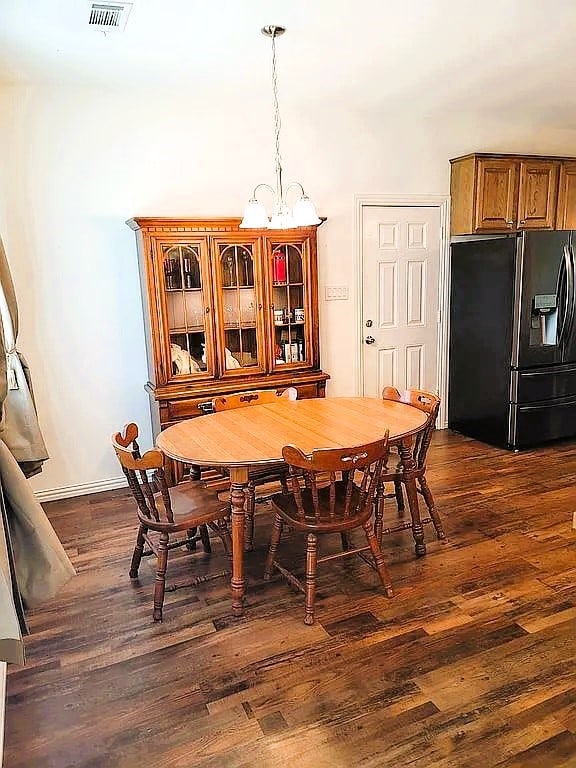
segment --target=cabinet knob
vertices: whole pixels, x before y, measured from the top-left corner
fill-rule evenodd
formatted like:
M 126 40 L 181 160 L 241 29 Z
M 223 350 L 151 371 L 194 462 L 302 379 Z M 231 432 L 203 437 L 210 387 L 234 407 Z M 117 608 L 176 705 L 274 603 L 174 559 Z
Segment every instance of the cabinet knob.
M 519 223 L 519 225 L 524 225 L 526 224 L 526 220 L 520 220 Z
M 512 226 L 514 224 L 513 220 L 506 220 L 505 222 L 507 226 Z

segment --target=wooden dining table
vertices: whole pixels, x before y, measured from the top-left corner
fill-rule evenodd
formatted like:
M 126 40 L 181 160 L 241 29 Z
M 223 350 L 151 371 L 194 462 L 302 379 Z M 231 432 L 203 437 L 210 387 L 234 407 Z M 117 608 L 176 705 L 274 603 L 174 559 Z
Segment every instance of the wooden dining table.
M 308 455 L 320 448 L 352 447 L 381 439 L 388 429 L 390 443 L 397 446 L 404 473 L 406 493 L 411 515 L 416 555 L 421 556 L 426 553 L 414 473 L 415 465 L 411 449 L 412 437 L 426 425 L 427 414 L 407 404 L 368 397 L 336 397 L 338 398 L 294 400 L 280 399 L 276 402 L 224 411 L 182 421 L 167 428 L 158 435 L 157 446 L 165 454 L 176 461 L 201 467 L 221 467 L 229 470 L 231 490 L 232 564 L 231 590 L 233 614 L 242 615 L 245 590 L 243 560 L 244 556 L 245 492 L 251 469 L 262 468 L 282 461 L 282 447 L 289 444 L 295 445 Z

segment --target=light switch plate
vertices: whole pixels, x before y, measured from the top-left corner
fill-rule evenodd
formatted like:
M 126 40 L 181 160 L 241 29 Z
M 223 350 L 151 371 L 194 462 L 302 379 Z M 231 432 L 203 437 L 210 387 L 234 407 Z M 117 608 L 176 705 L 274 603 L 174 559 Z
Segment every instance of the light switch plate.
M 348 287 L 347 285 L 342 285 L 338 286 L 325 286 L 325 301 L 334 300 L 348 300 L 349 296 Z

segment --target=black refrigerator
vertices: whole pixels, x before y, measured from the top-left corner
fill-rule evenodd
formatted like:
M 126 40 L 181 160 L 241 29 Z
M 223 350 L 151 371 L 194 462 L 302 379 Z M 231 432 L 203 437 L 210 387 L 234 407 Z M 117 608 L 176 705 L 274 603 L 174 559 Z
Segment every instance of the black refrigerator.
M 550 440 L 576 436 L 576 302 L 575 257 L 576 233 L 569 231 L 534 231 L 513 235 L 455 238 L 451 245 L 451 281 L 448 422 L 450 428 L 490 444 L 515 449 L 538 445 Z

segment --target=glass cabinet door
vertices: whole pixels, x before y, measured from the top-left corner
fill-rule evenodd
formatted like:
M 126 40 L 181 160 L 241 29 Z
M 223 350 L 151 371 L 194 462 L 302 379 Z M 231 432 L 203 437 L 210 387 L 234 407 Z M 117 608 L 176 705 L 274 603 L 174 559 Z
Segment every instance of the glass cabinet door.
M 307 242 L 279 242 L 269 241 L 268 246 L 269 251 L 268 264 L 271 276 L 272 294 L 273 354 L 273 367 L 276 369 L 288 366 L 305 366 L 310 364 L 310 309 L 307 292 L 306 250 Z
M 244 372 L 251 373 L 265 370 L 262 313 L 262 282 L 260 278 L 258 255 L 258 242 L 256 238 L 252 240 L 235 241 L 215 239 L 213 246 L 213 267 L 216 273 L 217 296 L 216 300 L 219 305 L 219 358 L 222 375 L 237 375 Z
M 206 309 L 210 303 L 207 295 L 209 291 L 206 270 L 207 260 L 202 260 L 202 252 L 206 246 L 203 242 L 189 243 L 161 243 L 159 247 L 161 256 L 161 279 L 164 292 L 169 343 L 169 361 L 170 373 L 168 378 L 187 376 L 198 377 L 212 375 L 214 366 L 211 345 L 207 339 L 211 339 L 210 316 Z

